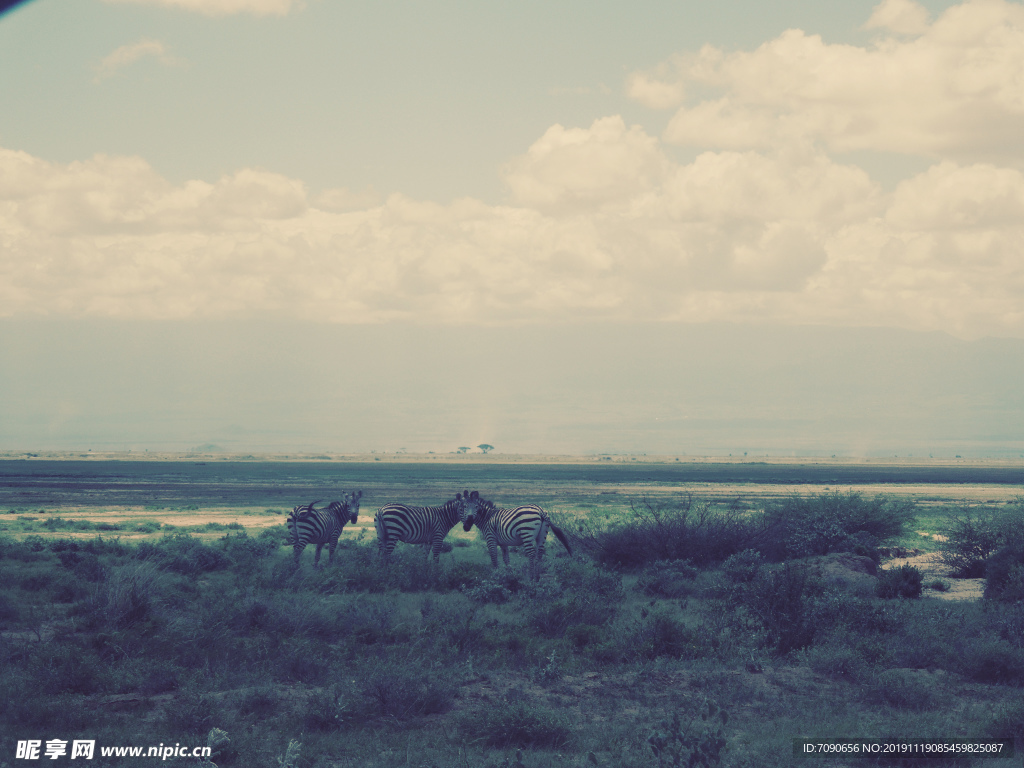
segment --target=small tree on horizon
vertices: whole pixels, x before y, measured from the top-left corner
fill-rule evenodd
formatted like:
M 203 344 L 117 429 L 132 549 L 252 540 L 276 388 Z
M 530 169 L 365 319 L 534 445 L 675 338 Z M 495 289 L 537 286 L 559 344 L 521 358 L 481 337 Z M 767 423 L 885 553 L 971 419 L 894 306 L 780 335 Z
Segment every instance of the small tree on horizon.
M 471 449 L 467 446 L 462 446 L 464 447 L 459 447 L 457 450 L 459 454 L 463 454 L 467 452 L 467 451 Z
M 494 449 L 494 446 L 487 444 L 481 444 L 476 446 L 485 454 Z

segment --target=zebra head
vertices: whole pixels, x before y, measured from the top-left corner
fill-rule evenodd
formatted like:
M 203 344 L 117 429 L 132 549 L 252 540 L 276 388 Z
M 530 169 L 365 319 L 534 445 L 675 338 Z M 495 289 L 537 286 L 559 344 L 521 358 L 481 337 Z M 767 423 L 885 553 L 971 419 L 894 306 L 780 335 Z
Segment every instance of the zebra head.
M 463 523 L 464 531 L 470 531 L 475 521 L 495 506 L 491 502 L 479 496 L 478 491 L 469 492 L 468 490 L 461 494 L 457 494 L 456 499 L 459 504 L 459 511 L 460 519 Z
M 359 501 L 362 495 L 362 490 L 345 494 L 343 503 L 347 512 L 350 516 L 349 520 L 353 525 L 356 524 L 360 505 Z

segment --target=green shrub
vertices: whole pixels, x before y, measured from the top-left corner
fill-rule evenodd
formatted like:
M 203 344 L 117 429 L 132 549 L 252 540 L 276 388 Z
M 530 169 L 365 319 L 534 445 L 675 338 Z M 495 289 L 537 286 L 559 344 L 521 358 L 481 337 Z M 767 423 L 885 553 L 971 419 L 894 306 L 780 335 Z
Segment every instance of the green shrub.
M 12 625 L 20 618 L 20 612 L 17 601 L 7 592 L 0 592 L 0 628 L 4 628 Z
M 903 669 L 892 669 L 881 672 L 867 687 L 866 696 L 870 702 L 888 705 L 899 709 L 926 710 L 937 706 L 939 699 L 934 682 L 926 678 L 929 673 Z
M 402 719 L 446 712 L 451 709 L 458 692 L 458 684 L 449 671 L 439 667 L 430 667 L 418 662 L 383 658 L 378 655 L 359 671 L 358 687 L 366 701 L 369 714 L 380 716 L 391 716 Z
M 704 655 L 707 651 L 699 633 L 688 628 L 681 622 L 663 610 L 657 610 L 642 618 L 634 627 L 627 641 L 629 651 L 627 657 L 649 660 L 662 657 L 694 659 Z
M 527 622 L 530 627 L 543 636 L 549 638 L 563 637 L 571 625 L 581 624 L 586 625 L 601 625 L 609 623 L 614 617 L 617 610 L 617 604 L 597 596 L 587 595 L 570 595 L 560 599 L 552 599 L 534 600 L 526 610 Z
M 98 583 L 86 607 L 92 627 L 126 628 L 147 620 L 152 616 L 157 599 L 157 588 L 158 573 L 152 564 L 143 562 L 113 568 L 105 581 Z
M 603 530 L 588 529 L 586 525 L 581 526 L 577 540 L 580 548 L 602 564 L 625 569 L 638 569 L 658 560 L 691 560 L 697 567 L 722 561 L 731 555 L 750 547 L 761 534 L 761 518 L 746 516 L 735 510 L 714 512 L 708 502 L 697 502 L 690 496 L 671 504 L 655 503 L 648 499 L 632 504 L 630 514 L 626 519 Z
M 989 738 L 995 740 L 1005 740 L 1014 739 L 1018 746 L 1024 743 L 1024 701 L 1015 701 L 1003 705 L 996 709 L 991 722 L 984 733 Z
M 40 648 L 34 660 L 38 671 L 37 681 L 42 691 L 49 694 L 73 693 L 78 694 L 90 694 L 99 692 L 104 688 L 105 672 L 98 658 L 84 649 L 53 641 Z
M 722 567 L 723 572 L 728 580 L 734 584 L 749 583 L 759 574 L 764 563 L 764 556 L 758 550 L 748 549 L 734 555 L 725 560 Z
M 1024 600 L 1024 510 L 1018 504 L 1017 507 L 1005 513 L 998 525 L 1000 545 L 998 549 L 992 553 L 986 564 L 985 575 L 986 579 L 985 597 L 1013 603 Z
M 302 715 L 302 724 L 305 729 L 316 732 L 327 732 L 337 730 L 347 724 L 354 716 L 353 708 L 349 698 L 349 694 L 339 686 L 335 686 L 328 689 L 322 689 L 314 693 L 307 702 Z
M 856 648 L 840 643 L 829 642 L 811 647 L 806 650 L 806 658 L 808 665 L 814 672 L 831 678 L 852 681 L 858 681 L 863 678 L 867 670 L 867 665 L 863 657 Z
M 676 710 L 670 720 L 665 720 L 649 735 L 647 740 L 651 750 L 658 761 L 659 768 L 670 766 L 674 768 L 713 768 L 722 765 L 723 753 L 728 745 L 724 730 L 729 720 L 728 713 L 712 701 L 705 700 L 696 712 L 682 715 Z
M 273 687 L 261 685 L 244 693 L 238 702 L 238 709 L 241 714 L 261 720 L 271 718 L 277 715 L 281 708 L 282 701 L 281 697 Z
M 182 532 L 163 536 L 158 542 L 141 542 L 137 547 L 136 558 L 143 560 L 151 560 L 161 568 L 184 574 L 192 575 L 220 569 L 226 567 L 230 561 L 222 549 L 204 545 L 202 541 Z
M 993 684 L 1020 685 L 1024 684 L 1024 651 L 1000 640 L 984 640 L 977 642 L 965 643 L 960 652 L 960 662 L 963 673 L 970 679 L 979 682 Z
M 653 597 L 678 598 L 693 594 L 695 590 L 693 581 L 699 572 L 688 560 L 676 560 L 672 561 L 658 561 L 647 565 L 641 573 L 635 587 L 644 594 Z
M 74 603 L 87 597 L 90 589 L 88 583 L 77 577 L 72 573 L 65 571 L 56 574 L 50 588 L 54 601 L 58 603 Z
M 876 583 L 876 593 L 878 597 L 886 599 L 899 598 L 920 598 L 923 588 L 923 576 L 918 568 L 905 564 L 897 568 L 882 570 Z
M 559 559 L 553 567 L 554 578 L 564 591 L 592 597 L 601 597 L 615 601 L 623 599 L 622 575 L 594 563 L 585 558 Z
M 842 493 L 835 491 L 804 498 L 797 497 L 768 506 L 765 511 L 766 532 L 758 548 L 769 559 L 779 561 L 787 558 L 813 556 L 845 551 L 864 554 L 878 561 L 877 547 L 880 542 L 900 535 L 914 518 L 914 505 L 912 501 L 881 496 L 866 500 L 859 492 Z
M 208 733 L 222 713 L 212 696 L 191 689 L 178 693 L 165 707 L 163 714 L 163 720 L 168 730 L 176 734 L 184 734 L 190 736 L 202 735 Z
M 999 545 L 999 529 L 997 516 L 990 510 L 963 507 L 951 514 L 948 526 L 945 530 L 946 541 L 941 554 L 944 563 L 952 568 L 956 576 L 963 578 L 979 578 L 985 575 L 986 562 Z
M 774 647 L 777 653 L 783 654 L 806 647 L 811 644 L 818 633 L 824 633 L 837 624 L 845 613 L 845 596 L 828 587 L 810 575 L 807 569 L 787 563 L 781 567 L 763 568 L 749 583 L 733 585 L 726 598 L 735 606 L 742 608 L 744 613 L 764 635 L 764 642 Z
M 510 701 L 506 699 L 498 704 L 483 707 L 460 718 L 460 729 L 465 740 L 482 740 L 486 746 L 500 748 L 545 748 L 554 749 L 565 748 L 574 741 L 572 722 L 568 716 L 545 707 L 521 701 Z

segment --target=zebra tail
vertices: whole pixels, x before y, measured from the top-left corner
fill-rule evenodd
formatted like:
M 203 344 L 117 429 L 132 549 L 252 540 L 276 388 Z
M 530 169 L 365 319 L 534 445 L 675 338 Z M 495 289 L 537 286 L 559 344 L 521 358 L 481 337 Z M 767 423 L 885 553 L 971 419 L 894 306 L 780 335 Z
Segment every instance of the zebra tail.
M 572 549 L 567 538 L 561 529 L 553 523 L 549 522 L 550 527 L 558 539 L 564 546 L 570 556 L 573 554 Z

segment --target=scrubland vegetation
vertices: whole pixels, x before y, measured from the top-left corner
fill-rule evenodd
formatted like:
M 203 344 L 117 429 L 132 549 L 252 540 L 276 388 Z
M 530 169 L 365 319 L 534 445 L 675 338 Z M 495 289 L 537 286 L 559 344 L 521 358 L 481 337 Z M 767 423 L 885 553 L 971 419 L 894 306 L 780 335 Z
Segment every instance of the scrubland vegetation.
M 282 525 L 254 535 L 235 528 L 212 540 L 175 530 L 134 544 L 98 528 L 96 537 L 0 537 L 0 726 L 6 731 L 0 763 L 11 761 L 15 739 L 84 738 L 103 744 L 212 743 L 217 766 L 382 766 L 450 767 L 897 765 L 898 761 L 794 758 L 793 738 L 1015 739 L 1024 746 L 1024 508 L 1018 503 L 995 509 L 955 509 L 947 517 L 944 557 L 964 574 L 989 575 L 984 601 L 957 603 L 919 597 L 932 589 L 910 565 L 866 575 L 889 552 L 909 545 L 915 509 L 907 501 L 850 492 L 719 509 L 689 497 L 669 502 L 636 501 L 628 514 L 562 517 L 558 523 L 573 536 L 574 558 L 551 546 L 540 584 L 529 582 L 521 554 L 510 568 L 492 572 L 482 542 L 457 538 L 439 568 L 424 561 L 422 548 L 401 546 L 390 568 L 381 567 L 372 540 L 345 532 L 334 565 L 315 572 L 308 557 L 295 572 Z M 929 765 L 981 765 L 985 760 L 929 760 Z

